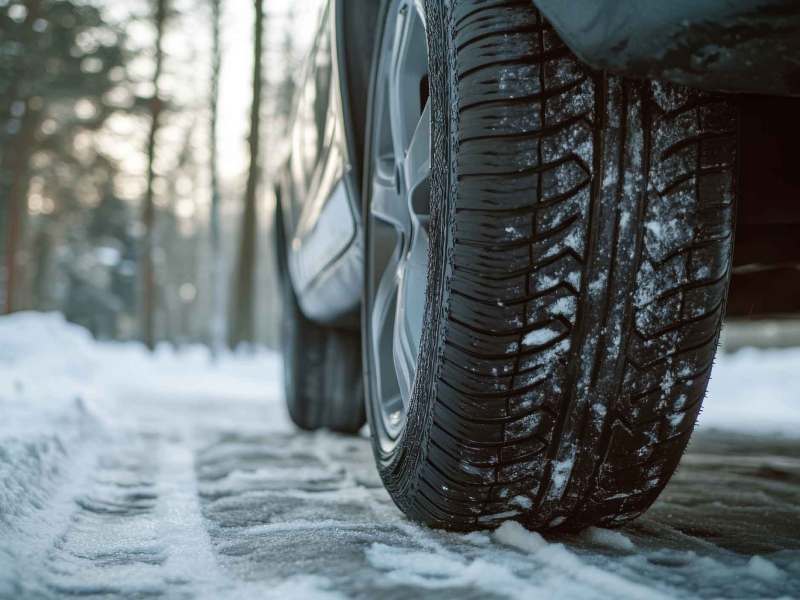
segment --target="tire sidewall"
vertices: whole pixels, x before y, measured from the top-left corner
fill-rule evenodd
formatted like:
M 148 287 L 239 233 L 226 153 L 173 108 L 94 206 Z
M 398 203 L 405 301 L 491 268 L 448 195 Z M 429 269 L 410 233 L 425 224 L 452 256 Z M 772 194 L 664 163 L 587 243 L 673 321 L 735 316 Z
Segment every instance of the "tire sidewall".
M 436 388 L 446 330 L 450 274 L 452 270 L 452 229 L 454 206 L 451 183 L 456 181 L 452 131 L 457 131 L 457 115 L 451 109 L 455 87 L 451 79 L 453 56 L 447 24 L 448 1 L 425 0 L 428 45 L 431 112 L 431 177 L 429 267 L 427 280 L 423 326 L 415 378 L 412 387 L 405 426 L 390 449 L 383 448 L 376 432 L 381 416 L 373 402 L 375 384 L 371 363 L 370 314 L 370 215 L 372 164 L 371 156 L 377 75 L 391 0 L 386 0 L 383 4 L 379 21 L 370 87 L 364 176 L 365 276 L 362 327 L 364 354 L 364 380 L 368 420 L 372 431 L 373 448 L 381 478 L 396 504 L 408 514 L 414 516 L 413 495 L 418 486 L 418 475 L 427 455 L 436 402 Z

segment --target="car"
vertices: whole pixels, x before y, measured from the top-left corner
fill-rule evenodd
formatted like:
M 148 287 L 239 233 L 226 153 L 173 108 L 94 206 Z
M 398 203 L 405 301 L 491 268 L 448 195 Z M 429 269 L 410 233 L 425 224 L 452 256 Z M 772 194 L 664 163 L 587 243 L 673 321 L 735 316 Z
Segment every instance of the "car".
M 460 531 L 493 528 L 510 519 L 536 530 L 576 531 L 589 526 L 616 527 L 638 517 L 654 502 L 679 464 L 701 410 L 724 318 L 792 315 L 800 311 L 800 184 L 796 147 L 800 134 L 800 5 L 791 0 L 639 0 L 327 0 L 294 104 L 290 150 L 275 182 L 277 251 L 285 306 L 282 340 L 289 414 L 301 429 L 356 433 L 368 422 L 378 469 L 392 500 L 411 518 L 434 527 Z

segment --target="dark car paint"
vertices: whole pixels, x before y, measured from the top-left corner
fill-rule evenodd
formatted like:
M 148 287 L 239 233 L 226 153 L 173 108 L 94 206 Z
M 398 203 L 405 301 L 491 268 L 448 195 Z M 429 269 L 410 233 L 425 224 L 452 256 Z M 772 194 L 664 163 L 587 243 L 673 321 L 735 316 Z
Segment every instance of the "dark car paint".
M 536 5 L 577 55 L 594 68 L 614 71 L 625 75 L 668 80 L 689 86 L 721 91 L 760 93 L 775 95 L 800 95 L 800 0 L 533 0 Z
M 800 98 L 757 96 L 740 97 L 740 175 L 733 277 L 727 311 L 728 317 L 744 317 L 800 315 L 800 165 L 798 147 L 800 136 Z
M 360 181 L 370 62 L 378 0 L 324 0 L 325 8 L 316 41 L 298 95 L 292 129 L 292 150 L 278 182 L 286 243 L 286 268 L 304 313 L 315 321 L 343 326 L 357 326 L 363 276 L 363 256 Z M 747 90 L 777 94 L 798 93 L 800 61 L 800 0 L 570 0 L 533 0 L 577 53 L 591 66 L 616 70 L 626 75 L 665 78 L 688 84 L 722 90 Z M 793 266 L 800 263 L 800 170 L 794 166 L 796 140 L 800 138 L 800 98 L 773 98 L 766 96 L 741 96 L 743 149 L 735 270 L 729 314 L 746 316 L 800 311 L 800 272 Z M 317 83 L 321 61 L 311 60 L 327 38 L 331 49 L 329 94 L 304 113 L 303 99 Z M 774 280 L 782 280 L 798 291 L 793 302 L 765 300 L 760 293 L 775 286 Z M 712 46 L 726 51 L 718 56 L 709 50 Z

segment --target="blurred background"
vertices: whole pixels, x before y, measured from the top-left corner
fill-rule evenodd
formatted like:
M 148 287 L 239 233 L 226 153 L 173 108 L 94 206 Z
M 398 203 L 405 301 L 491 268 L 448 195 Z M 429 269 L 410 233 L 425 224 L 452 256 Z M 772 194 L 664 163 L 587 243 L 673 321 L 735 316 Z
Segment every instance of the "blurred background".
M 62 313 L 69 320 L 86 328 L 99 340 L 142 341 L 152 348 L 163 341 L 178 346 L 200 343 L 218 351 L 245 343 L 276 347 L 280 310 L 272 237 L 274 201 L 271 180 L 286 155 L 292 100 L 316 31 L 322 0 L 0 0 L 0 314 L 32 310 Z M 800 341 L 800 322 L 754 322 L 727 325 L 723 345 L 729 351 L 746 346 L 777 347 L 796 346 Z
M 274 346 L 280 306 L 273 262 L 271 176 L 282 160 L 296 80 L 316 27 L 320 0 L 0 0 L 0 310 L 5 313 L 28 310 L 60 312 L 102 340 L 140 340 L 149 345 L 203 343 L 219 349 L 248 342 Z

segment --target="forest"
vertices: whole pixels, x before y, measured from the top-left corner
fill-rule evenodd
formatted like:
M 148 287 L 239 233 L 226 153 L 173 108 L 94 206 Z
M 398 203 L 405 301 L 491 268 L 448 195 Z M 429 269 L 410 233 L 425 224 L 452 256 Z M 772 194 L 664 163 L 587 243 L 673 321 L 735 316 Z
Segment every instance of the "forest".
M 0 289 L 0 307 L 4 313 L 30 310 L 63 312 L 67 319 L 87 328 L 100 340 L 139 340 L 148 345 L 202 343 L 217 349 L 246 343 L 274 344 L 278 310 L 270 233 L 274 199 L 269 181 L 283 154 L 297 75 L 306 42 L 313 34 L 310 3 L 214 0 L 0 0 Z M 301 18 L 306 34 L 296 34 Z

